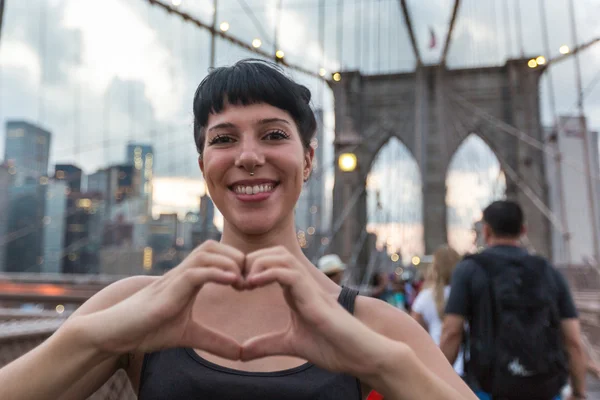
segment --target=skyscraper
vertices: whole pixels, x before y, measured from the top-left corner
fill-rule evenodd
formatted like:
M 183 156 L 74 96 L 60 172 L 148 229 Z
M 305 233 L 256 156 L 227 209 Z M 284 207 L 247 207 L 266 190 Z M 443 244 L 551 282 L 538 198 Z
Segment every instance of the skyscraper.
M 51 137 L 51 133 L 33 124 L 23 121 L 8 121 L 6 124 L 6 133 L 5 162 L 14 167 L 16 171 L 15 178 L 15 184 L 23 183 L 27 178 L 37 181 L 48 174 L 48 165 Z
M 139 195 L 139 191 L 140 171 L 132 165 L 125 164 L 112 166 L 106 169 L 100 170 L 93 174 L 89 175 L 87 186 L 87 192 L 92 193 L 101 193 L 106 203 L 106 215 L 111 216 L 114 205 L 122 202 L 127 199 Z
M 12 180 L 12 176 L 9 172 L 9 167 L 5 165 L 0 165 L 0 271 L 5 271 L 6 245 L 8 222 L 9 198 L 9 190 Z
M 67 184 L 71 192 L 81 192 L 81 184 L 83 173 L 80 167 L 70 164 L 56 164 L 54 178 L 58 180 L 64 180 Z
M 65 226 L 67 218 L 67 193 L 68 189 L 67 182 L 62 180 L 51 180 L 47 186 L 46 197 L 45 215 L 42 222 L 44 227 L 43 244 L 43 259 L 41 271 L 45 273 L 61 273 L 65 235 Z
M 25 183 L 17 183 L 9 189 L 8 229 L 8 240 L 6 244 L 6 272 L 40 272 L 43 261 L 43 243 L 45 208 L 45 202 L 47 185 L 42 185 L 30 178 Z
M 140 171 L 140 177 L 137 190 L 141 197 L 146 198 L 148 205 L 148 214 L 151 214 L 153 187 L 153 177 L 154 153 L 152 145 L 147 145 L 135 143 L 129 143 L 127 146 L 127 164 L 133 165 L 135 169 Z

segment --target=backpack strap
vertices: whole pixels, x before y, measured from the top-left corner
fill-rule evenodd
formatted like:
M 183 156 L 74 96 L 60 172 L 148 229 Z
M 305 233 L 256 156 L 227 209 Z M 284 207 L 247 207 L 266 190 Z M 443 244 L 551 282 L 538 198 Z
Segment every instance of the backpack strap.
M 351 314 L 355 313 L 354 312 L 355 304 L 356 297 L 358 296 L 358 290 L 353 289 L 343 286 L 338 298 L 338 302 Z

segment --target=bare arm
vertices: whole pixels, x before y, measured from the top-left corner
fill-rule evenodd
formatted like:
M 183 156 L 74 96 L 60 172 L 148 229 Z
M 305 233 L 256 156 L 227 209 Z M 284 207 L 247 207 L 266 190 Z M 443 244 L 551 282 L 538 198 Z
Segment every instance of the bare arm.
M 561 325 L 566 347 L 568 353 L 571 382 L 574 394 L 582 395 L 586 393 L 586 383 L 585 378 L 587 366 L 586 363 L 586 356 L 581 338 L 581 333 L 580 324 L 578 319 L 566 319 L 562 321 Z
M 0 386 L 7 398 L 24 399 L 55 399 L 66 400 L 87 398 L 102 386 L 123 364 L 119 356 L 110 356 L 94 351 L 82 341 L 77 332 L 80 328 L 76 317 L 86 315 L 112 306 L 135 292 L 149 283 L 149 277 L 132 277 L 117 282 L 107 287 L 91 298 L 77 310 L 61 328 L 44 343 L 0 370 Z M 21 376 L 36 376 L 35 380 L 23 380 Z M 61 365 L 60 369 L 55 365 Z
M 403 393 L 403 398 L 426 399 L 477 399 L 473 393 L 458 375 L 431 338 L 427 332 L 406 314 L 384 303 L 371 299 L 359 297 L 357 304 L 356 316 L 374 330 L 384 335 L 393 341 L 390 345 L 390 354 L 397 359 L 390 362 L 386 370 L 375 383 L 367 382 L 372 387 L 376 388 L 387 399 L 395 399 L 384 393 Z M 401 376 L 407 381 L 397 379 Z M 405 372 L 410 369 L 410 373 Z M 407 347 L 403 348 L 404 343 Z
M 413 310 L 412 312 L 411 310 L 411 316 L 426 330 L 428 330 L 428 326 L 426 322 L 423 317 L 423 315 Z
M 443 323 L 442 333 L 440 343 L 440 348 L 443 353 L 451 364 L 454 364 L 458 355 L 463 336 L 464 317 L 454 314 L 450 314 L 445 316 Z

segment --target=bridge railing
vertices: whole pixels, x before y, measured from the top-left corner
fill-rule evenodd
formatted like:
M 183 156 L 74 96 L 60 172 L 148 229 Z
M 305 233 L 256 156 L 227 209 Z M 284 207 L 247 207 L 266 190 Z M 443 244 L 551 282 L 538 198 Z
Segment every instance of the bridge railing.
M 53 334 L 64 321 L 65 317 L 57 318 L 44 317 L 40 318 L 31 318 L 31 313 L 27 313 L 21 312 L 21 315 L 13 315 L 16 319 L 0 322 L 0 368 L 33 349 L 42 343 Z M 115 374 L 97 391 L 87 399 L 94 400 L 104 400 L 108 399 L 123 400 L 133 400 L 137 399 L 132 389 L 127 376 L 125 372 L 121 370 Z

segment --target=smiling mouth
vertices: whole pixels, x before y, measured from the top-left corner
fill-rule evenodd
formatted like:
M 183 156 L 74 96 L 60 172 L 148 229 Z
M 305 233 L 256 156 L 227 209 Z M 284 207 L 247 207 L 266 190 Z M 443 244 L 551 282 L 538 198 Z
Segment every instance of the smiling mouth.
M 272 183 L 268 183 L 252 185 L 246 185 L 236 184 L 229 187 L 230 190 L 237 194 L 246 195 L 254 195 L 262 193 L 268 193 L 273 192 L 275 188 L 279 185 L 279 182 Z

